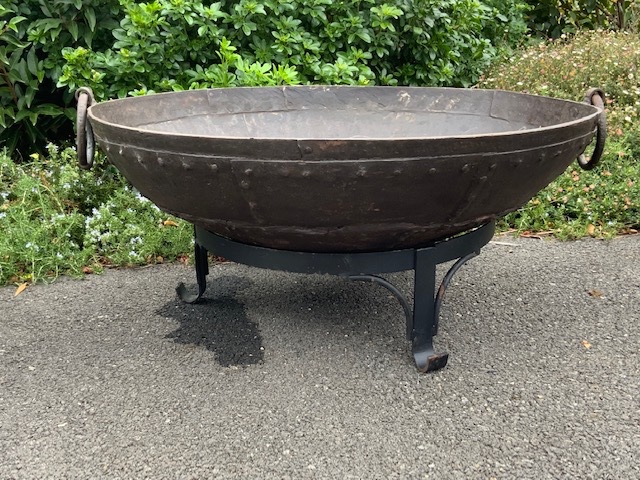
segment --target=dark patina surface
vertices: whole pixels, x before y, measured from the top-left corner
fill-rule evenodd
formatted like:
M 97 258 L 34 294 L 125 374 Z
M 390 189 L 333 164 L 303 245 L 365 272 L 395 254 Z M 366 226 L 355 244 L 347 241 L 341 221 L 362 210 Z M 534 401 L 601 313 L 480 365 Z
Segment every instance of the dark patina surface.
M 587 104 L 502 91 L 395 87 L 298 86 L 286 87 L 216 89 L 172 93 L 110 101 L 90 106 L 88 116 L 96 137 L 108 157 L 139 191 L 161 208 L 217 234 L 239 242 L 280 249 L 321 252 L 362 252 L 418 247 L 475 227 L 518 208 L 559 175 L 587 146 L 595 134 L 600 109 Z

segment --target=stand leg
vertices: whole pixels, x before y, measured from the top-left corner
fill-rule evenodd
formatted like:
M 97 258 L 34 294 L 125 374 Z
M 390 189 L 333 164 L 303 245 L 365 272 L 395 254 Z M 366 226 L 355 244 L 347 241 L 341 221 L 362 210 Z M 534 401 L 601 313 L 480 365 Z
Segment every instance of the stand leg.
M 176 293 L 181 300 L 187 303 L 196 303 L 203 295 L 206 289 L 206 277 L 209 273 L 208 262 L 208 253 L 206 249 L 197 243 L 197 238 L 196 240 L 194 254 L 194 260 L 196 272 L 196 277 L 198 288 L 198 294 L 193 294 L 188 292 L 186 286 L 181 282 L 176 288 Z
M 414 294 L 414 304 L 412 338 L 412 349 L 417 369 L 423 372 L 433 371 L 445 367 L 448 360 L 448 353 L 437 354 L 433 347 L 433 337 L 437 329 L 435 289 L 436 264 L 429 248 L 416 251 Z

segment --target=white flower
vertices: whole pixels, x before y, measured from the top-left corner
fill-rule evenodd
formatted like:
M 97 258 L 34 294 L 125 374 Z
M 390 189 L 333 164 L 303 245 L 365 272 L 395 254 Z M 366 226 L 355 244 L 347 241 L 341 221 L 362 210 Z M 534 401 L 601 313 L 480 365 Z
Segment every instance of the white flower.
M 139 192 L 136 191 L 136 198 L 143 203 L 146 203 L 150 201 Z
M 37 252 L 40 250 L 39 246 L 31 243 L 32 242 L 27 242 L 27 244 L 25 244 L 25 246 L 27 249 L 31 249 L 36 252 Z

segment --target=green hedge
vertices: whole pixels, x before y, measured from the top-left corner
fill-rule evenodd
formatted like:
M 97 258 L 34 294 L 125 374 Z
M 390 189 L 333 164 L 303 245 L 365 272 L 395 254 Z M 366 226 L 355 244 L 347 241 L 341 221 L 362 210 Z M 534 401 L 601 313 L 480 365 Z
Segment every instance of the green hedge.
M 524 2 L 517 0 L 448 0 L 439 2 L 428 0 L 351 0 L 336 2 L 329 0 L 243 0 L 208 2 L 180 0 L 159 0 L 143 3 L 126 0 L 5 0 L 0 7 L 0 145 L 13 152 L 16 148 L 26 157 L 35 150 L 42 152 L 46 142 L 71 138 L 74 100 L 72 91 L 79 85 L 91 86 L 99 99 L 157 91 L 218 86 L 311 83 L 403 84 L 471 86 L 500 47 L 520 40 L 526 26 Z
M 495 55 L 498 45 L 520 36 L 525 28 L 522 4 L 515 2 L 498 2 L 491 4 L 465 0 L 428 1 L 390 0 L 385 3 L 375 0 L 352 0 L 337 2 L 329 0 L 256 0 L 222 1 L 210 5 L 198 1 L 164 0 L 142 3 L 122 0 L 125 16 L 113 34 L 115 41 L 110 48 L 103 50 L 82 48 L 65 49 L 64 56 L 67 62 L 59 84 L 73 88 L 83 85 L 91 86 L 99 99 L 148 92 L 210 87 L 307 83 L 339 84 L 430 85 L 469 86 L 476 82 L 480 73 Z M 510 14 L 499 14 L 500 8 Z
M 70 135 L 72 123 L 70 119 L 74 117 L 73 94 L 66 89 L 60 89 L 57 85 L 63 67 L 62 49 L 66 47 L 83 47 L 104 48 L 112 43 L 110 31 L 118 25 L 116 18 L 121 14 L 118 0 L 4 0 L 0 5 L 0 146 L 7 147 L 9 151 L 20 150 L 26 156 L 35 150 L 43 150 L 47 139 L 58 139 Z

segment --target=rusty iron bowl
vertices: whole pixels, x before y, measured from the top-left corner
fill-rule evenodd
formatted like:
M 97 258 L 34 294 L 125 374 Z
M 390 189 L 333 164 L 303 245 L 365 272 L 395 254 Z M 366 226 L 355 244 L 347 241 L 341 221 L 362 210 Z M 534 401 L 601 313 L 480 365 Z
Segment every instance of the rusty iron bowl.
M 600 90 L 590 97 L 590 104 L 497 90 L 409 87 L 288 86 L 197 90 L 143 96 L 103 102 L 83 101 L 86 116 L 78 126 L 78 136 L 84 145 L 91 144 L 90 128 L 110 160 L 142 194 L 163 210 L 231 240 L 252 245 L 305 252 L 371 252 L 416 247 L 472 229 L 520 207 L 563 172 L 597 136 L 600 154 L 604 140 L 604 112 Z M 591 168 L 597 161 L 596 154 L 590 163 L 582 159 L 581 165 Z M 85 167 L 91 161 L 84 156 Z

